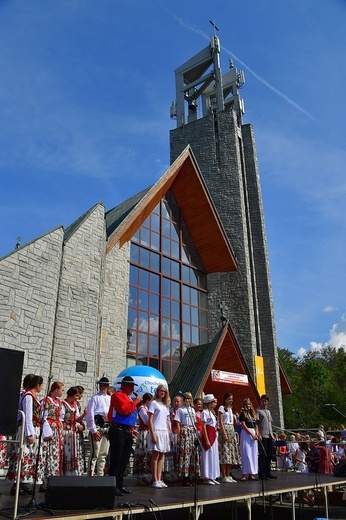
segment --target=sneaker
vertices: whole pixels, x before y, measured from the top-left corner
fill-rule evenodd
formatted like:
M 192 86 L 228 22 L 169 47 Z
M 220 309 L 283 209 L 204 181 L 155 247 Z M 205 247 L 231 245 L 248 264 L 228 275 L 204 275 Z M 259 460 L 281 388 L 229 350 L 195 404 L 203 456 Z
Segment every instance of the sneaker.
M 161 483 L 161 488 L 167 488 L 168 487 L 163 481 L 159 481 L 160 485 Z
M 216 479 L 212 479 L 212 481 L 213 481 L 215 485 L 220 485 L 220 481 L 219 483 Z
M 228 478 L 229 482 L 231 483 L 235 483 L 238 481 L 234 479 L 235 478 L 229 477 Z
M 208 479 L 203 482 L 207 485 L 213 485 L 214 487 L 215 483 L 213 480 L 208 480 Z
M 228 477 L 223 477 L 221 481 L 223 483 L 229 483 L 230 481 Z
M 156 481 L 152 483 L 152 488 L 162 488 L 161 482 L 160 481 Z

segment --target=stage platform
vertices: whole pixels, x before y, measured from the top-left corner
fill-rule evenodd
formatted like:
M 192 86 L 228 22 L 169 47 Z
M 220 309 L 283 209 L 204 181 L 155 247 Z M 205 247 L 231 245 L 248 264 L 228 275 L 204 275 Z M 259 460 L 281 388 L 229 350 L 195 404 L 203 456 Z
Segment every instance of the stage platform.
M 151 518 L 169 520 L 177 517 L 181 520 L 195 518 L 216 520 L 220 518 L 235 519 L 283 519 L 346 518 L 346 494 L 341 490 L 346 489 L 346 478 L 338 478 L 331 475 L 276 472 L 277 480 L 241 482 L 216 486 L 200 484 L 196 487 L 184 487 L 180 484 L 169 484 L 168 488 L 154 489 L 149 486 L 136 486 L 133 478 L 126 478 L 126 487 L 133 493 L 115 498 L 114 509 L 64 510 L 63 503 L 60 509 L 43 511 L 45 497 L 44 493 L 36 493 L 35 502 L 37 508 L 33 511 L 27 510 L 32 496 L 20 497 L 17 518 L 22 517 L 44 520 L 54 517 L 58 520 L 95 520 L 99 518 L 119 520 L 133 518 L 144 520 Z M 1 503 L 0 516 L 13 519 L 14 498 L 10 494 L 10 485 L 3 479 L 0 480 Z M 344 516 L 330 516 L 328 504 L 332 491 L 340 488 L 341 511 Z M 314 488 L 316 492 L 318 504 L 310 508 L 304 500 L 301 491 Z M 283 494 L 283 500 L 278 500 L 278 494 Z M 77 480 L 85 477 L 76 477 Z

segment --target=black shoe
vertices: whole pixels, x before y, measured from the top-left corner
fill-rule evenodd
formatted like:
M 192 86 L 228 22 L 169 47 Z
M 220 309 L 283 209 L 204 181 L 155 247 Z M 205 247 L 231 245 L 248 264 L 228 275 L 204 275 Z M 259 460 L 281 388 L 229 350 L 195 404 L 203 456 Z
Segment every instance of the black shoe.
M 39 492 L 41 492 L 45 493 L 47 490 L 47 486 L 43 485 L 41 485 L 39 489 Z
M 271 474 L 267 476 L 267 479 L 277 479 L 277 476 L 275 476 Z
M 265 476 L 263 476 L 258 478 L 261 480 L 270 480 L 269 477 Z
M 115 495 L 118 496 L 123 496 L 124 495 L 119 489 L 115 489 Z
M 117 488 L 119 492 L 120 491 L 123 494 L 131 494 L 132 492 L 124 487 L 120 487 L 122 488 Z

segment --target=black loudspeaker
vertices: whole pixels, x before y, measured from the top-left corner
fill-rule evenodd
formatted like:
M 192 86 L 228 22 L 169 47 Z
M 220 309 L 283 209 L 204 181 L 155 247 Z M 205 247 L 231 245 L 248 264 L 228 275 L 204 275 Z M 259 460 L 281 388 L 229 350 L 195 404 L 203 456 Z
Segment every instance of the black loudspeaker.
M 14 435 L 17 427 L 17 421 L 19 397 L 20 392 L 24 357 L 24 352 L 2 348 L 0 348 L 0 427 L 0 435 Z
M 110 509 L 114 509 L 116 496 L 116 480 L 114 476 L 54 476 L 48 478 L 47 489 L 45 496 L 45 501 L 48 507 L 54 509 L 68 509 L 72 510 L 76 509 L 80 510 L 101 508 Z

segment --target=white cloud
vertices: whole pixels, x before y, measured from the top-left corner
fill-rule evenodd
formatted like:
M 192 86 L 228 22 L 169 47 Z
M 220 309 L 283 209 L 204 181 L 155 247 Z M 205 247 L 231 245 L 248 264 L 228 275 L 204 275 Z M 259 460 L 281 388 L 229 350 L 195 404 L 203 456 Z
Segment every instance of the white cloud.
M 334 307 L 330 305 L 325 307 L 321 310 L 325 313 L 330 313 L 335 311 L 339 309 L 336 307 Z

